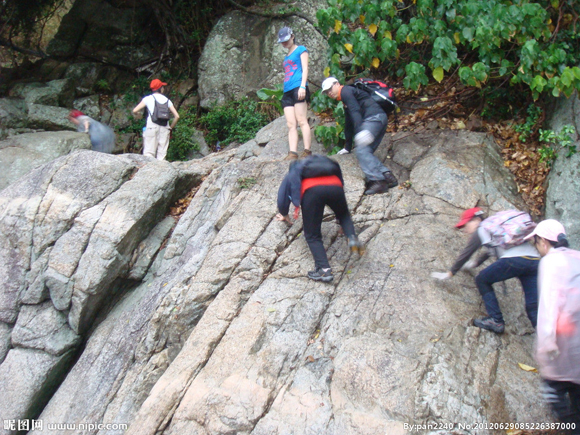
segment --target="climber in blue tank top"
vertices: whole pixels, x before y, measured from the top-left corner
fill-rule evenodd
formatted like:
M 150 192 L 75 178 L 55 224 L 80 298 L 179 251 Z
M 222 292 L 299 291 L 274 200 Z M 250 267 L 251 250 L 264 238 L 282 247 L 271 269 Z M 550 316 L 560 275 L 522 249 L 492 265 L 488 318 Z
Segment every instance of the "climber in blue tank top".
M 299 139 L 298 132 L 299 125 L 303 136 L 304 151 L 300 157 L 306 157 L 311 155 L 311 131 L 308 123 L 307 110 L 307 104 L 310 98 L 310 92 L 307 85 L 308 77 L 308 50 L 303 46 L 296 44 L 294 32 L 288 27 L 284 27 L 278 33 L 278 41 L 288 52 L 283 61 L 283 67 L 285 72 L 284 85 L 284 92 L 281 102 L 289 131 L 288 135 L 289 149 L 287 160 L 296 160 L 299 156 L 297 152 Z

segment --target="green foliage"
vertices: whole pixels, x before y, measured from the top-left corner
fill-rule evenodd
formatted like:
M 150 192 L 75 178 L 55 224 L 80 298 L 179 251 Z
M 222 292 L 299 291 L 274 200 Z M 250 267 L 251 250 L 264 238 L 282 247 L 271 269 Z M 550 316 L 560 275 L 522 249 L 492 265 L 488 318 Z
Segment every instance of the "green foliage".
M 333 116 L 336 120 L 336 124 L 332 126 L 317 126 L 314 130 L 314 134 L 318 142 L 322 143 L 325 149 L 331 153 L 329 154 L 334 154 L 345 146 L 344 124 L 345 116 L 344 107 L 342 102 L 338 102 L 333 109 Z M 334 102 L 331 98 L 330 100 Z
M 539 141 L 545 144 L 538 150 L 541 156 L 540 161 L 546 161 L 549 165 L 556 159 L 557 153 L 552 146 L 559 145 L 566 153 L 566 157 L 569 158 L 577 152 L 575 142 L 571 135 L 576 135 L 576 130 L 574 126 L 570 125 L 564 125 L 558 134 L 551 130 L 539 130 Z
M 374 70 L 378 74 L 403 77 L 404 86 L 415 91 L 427 84 L 430 76 L 439 81 L 456 72 L 463 83 L 469 86 L 478 87 L 493 82 L 499 85 L 510 84 L 526 90 L 534 100 L 544 93 L 570 96 L 574 90 L 580 90 L 580 37 L 576 27 L 580 10 L 580 2 L 575 0 L 383 0 L 374 2 L 354 0 L 328 0 L 329 8 L 317 11 L 318 27 L 327 35 L 331 51 L 331 62 L 327 72 L 340 78 L 347 74 L 357 74 Z
M 253 138 L 257 132 L 259 130 L 268 123 L 267 116 L 258 111 L 258 103 L 247 98 L 242 100 L 229 103 L 223 106 L 216 107 L 199 118 L 199 126 L 207 131 L 206 140 L 209 144 L 213 145 L 220 141 L 223 147 L 234 141 L 243 143 Z
M 94 86 L 94 90 L 99 93 L 109 93 L 111 92 L 111 88 L 107 80 L 103 79 L 100 79 L 95 82 Z
M 263 102 L 263 104 L 268 104 L 272 106 L 281 114 L 283 114 L 283 110 L 282 106 L 281 101 L 283 94 L 283 84 L 277 84 L 274 89 L 263 88 L 257 91 L 257 95 Z
M 193 136 L 195 129 L 195 125 L 197 121 L 197 114 L 194 108 L 181 109 L 180 118 L 172 132 L 171 138 L 167 154 L 167 160 L 172 161 L 182 161 L 186 160 L 191 152 L 195 150 L 199 150 L 199 145 L 193 141 Z
M 527 116 L 525 122 L 514 127 L 514 130 L 520 134 L 519 139 L 522 142 L 526 142 L 527 139 L 535 133 L 535 129 L 542 114 L 542 109 L 535 105 L 530 105 L 527 111 Z
M 256 178 L 250 177 L 245 177 L 247 178 L 242 178 L 238 179 L 238 185 L 239 185 L 241 189 L 249 189 L 254 186 L 257 182 Z
M 135 105 L 140 102 L 143 97 L 151 93 L 150 84 L 151 80 L 147 76 L 141 75 L 136 78 L 134 82 L 130 86 L 130 88 L 125 91 L 123 98 L 125 102 L 130 103 Z

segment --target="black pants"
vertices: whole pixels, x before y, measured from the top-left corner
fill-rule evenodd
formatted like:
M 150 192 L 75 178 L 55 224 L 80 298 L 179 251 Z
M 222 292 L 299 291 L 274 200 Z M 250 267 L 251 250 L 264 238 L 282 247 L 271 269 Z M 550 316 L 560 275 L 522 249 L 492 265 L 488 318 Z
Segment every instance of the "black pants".
M 574 424 L 575 428 L 570 431 L 565 431 L 562 433 L 570 433 L 574 435 L 580 434 L 580 385 L 571 382 L 559 381 L 544 379 L 543 394 L 545 399 L 550 405 L 558 420 L 562 423 L 567 423 Z
M 345 196 L 343 188 L 339 186 L 330 186 L 322 185 L 309 188 L 304 194 L 301 201 L 303 219 L 304 233 L 306 240 L 314 258 L 316 268 L 328 268 L 330 267 L 324 246 L 322 240 L 321 226 L 325 207 L 327 205 L 332 209 L 342 228 L 346 236 L 350 237 L 355 235 L 354 227 Z

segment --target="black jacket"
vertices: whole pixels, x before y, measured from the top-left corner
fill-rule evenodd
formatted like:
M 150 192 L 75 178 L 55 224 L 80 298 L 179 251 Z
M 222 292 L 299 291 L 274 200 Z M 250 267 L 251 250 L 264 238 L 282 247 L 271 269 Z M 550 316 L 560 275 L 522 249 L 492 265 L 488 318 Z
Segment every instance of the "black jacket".
M 347 85 L 342 88 L 341 97 L 345 110 L 345 148 L 350 151 L 352 147 L 353 136 L 358 133 L 364 120 L 378 114 L 386 114 L 383 110 L 372 98 L 368 92 L 351 85 Z

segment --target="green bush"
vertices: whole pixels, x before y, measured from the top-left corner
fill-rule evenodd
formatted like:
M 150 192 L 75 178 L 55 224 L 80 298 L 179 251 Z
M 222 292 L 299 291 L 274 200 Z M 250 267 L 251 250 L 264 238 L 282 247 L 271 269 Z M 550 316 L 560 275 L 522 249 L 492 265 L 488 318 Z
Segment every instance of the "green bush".
M 331 51 L 331 62 L 325 74 L 342 78 L 348 75 L 371 71 L 375 74 L 401 77 L 406 88 L 416 90 L 427 84 L 430 76 L 439 82 L 456 72 L 465 85 L 477 87 L 494 82 L 500 87 L 504 84 L 518 85 L 536 99 L 543 93 L 571 95 L 575 89 L 580 91 L 580 35 L 576 28 L 580 9 L 580 2 L 576 0 L 392 0 L 371 1 L 346 0 L 328 0 L 329 8 L 317 11 L 318 27 L 327 35 Z
M 246 98 L 242 100 L 228 103 L 226 105 L 214 107 L 211 111 L 203 115 L 199 119 L 199 126 L 207 132 L 205 139 L 209 145 L 214 146 L 219 140 L 223 147 L 235 141 L 241 143 L 243 143 L 253 138 L 258 131 L 269 122 L 267 117 L 258 110 L 258 102 Z
M 186 160 L 191 151 L 199 150 L 199 145 L 193 141 L 193 136 L 197 119 L 197 114 L 194 108 L 180 109 L 180 119 L 173 130 L 168 150 L 167 157 L 167 161 L 182 161 Z

